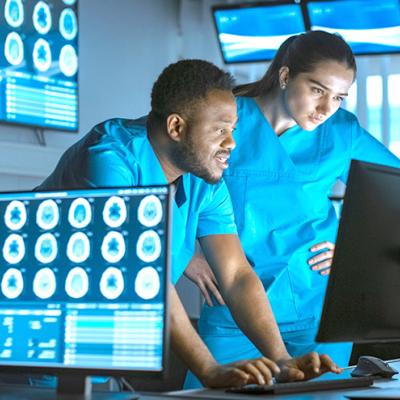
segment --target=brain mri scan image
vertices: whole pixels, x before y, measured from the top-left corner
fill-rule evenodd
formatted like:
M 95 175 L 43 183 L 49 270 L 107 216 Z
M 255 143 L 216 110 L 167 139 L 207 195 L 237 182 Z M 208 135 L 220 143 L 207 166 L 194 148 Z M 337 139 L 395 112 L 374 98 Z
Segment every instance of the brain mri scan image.
M 38 261 L 45 264 L 52 263 L 57 256 L 58 250 L 58 246 L 57 241 L 54 235 L 50 233 L 45 233 L 38 237 L 35 247 L 35 256 Z
M 125 221 L 127 216 L 127 211 L 126 206 L 124 201 L 121 197 L 113 196 L 106 201 L 103 211 L 103 217 L 104 221 L 109 227 L 114 228 L 120 227 Z
M 36 296 L 42 299 L 46 299 L 50 297 L 55 293 L 56 289 L 56 278 L 54 273 L 52 269 L 48 268 L 41 268 L 35 275 L 33 283 L 33 290 Z
M 4 221 L 6 226 L 10 229 L 14 231 L 19 230 L 24 226 L 27 220 L 27 215 L 26 208 L 23 202 L 17 200 L 13 200 L 7 205 L 6 210 L 4 216 Z
M 59 220 L 59 210 L 57 204 L 54 200 L 49 199 L 42 202 L 39 206 L 36 215 L 36 222 L 39 227 L 45 230 L 50 230 L 54 228 L 58 224 Z
M 76 198 L 72 203 L 69 209 L 68 216 L 68 220 L 71 226 L 78 229 L 84 228 L 90 224 L 92 218 L 92 214 L 91 207 L 89 201 L 83 198 Z
M 107 262 L 112 263 L 116 263 L 120 261 L 124 257 L 126 250 L 125 241 L 123 236 L 120 232 L 112 231 L 107 233 L 103 240 L 101 248 L 101 252 L 103 257 Z
M 136 248 L 137 252 L 137 256 L 144 262 L 152 262 L 159 258 L 161 251 L 161 243 L 159 235 L 153 230 L 149 230 L 142 232 L 138 239 Z
M 22 236 L 17 234 L 10 234 L 6 239 L 3 246 L 3 256 L 7 263 L 12 264 L 16 264 L 22 261 L 25 255 L 25 245 L 24 240 Z
M 71 269 L 68 274 L 66 279 L 65 286 L 65 290 L 68 295 L 69 296 L 74 299 L 79 299 L 86 295 L 89 289 L 89 280 L 87 272 L 83 268 L 79 267 L 74 267 L 76 268 Z
M 15 66 L 20 65 L 24 58 L 24 46 L 21 37 L 18 33 L 14 32 L 10 32 L 7 36 L 5 41 L 4 48 L 4 54 L 6 59 L 11 65 Z
M 22 274 L 20 270 L 13 268 L 8 268 L 4 274 L 1 281 L 1 290 L 4 296 L 10 299 L 14 299 L 20 296 L 22 292 L 24 287 L 24 283 Z
M 135 280 L 135 291 L 140 298 L 147 300 L 149 300 L 155 297 L 159 293 L 160 289 L 160 280 L 159 275 L 155 268 L 151 267 L 143 267 L 139 272 Z
M 103 296 L 107 299 L 112 300 L 118 298 L 122 293 L 124 289 L 124 280 L 122 272 L 118 268 L 112 267 L 108 267 L 103 273 L 101 277 L 100 284 L 100 291 Z
M 52 25 L 52 18 L 50 9 L 48 4 L 43 1 L 39 1 L 35 6 L 33 12 L 32 18 L 33 20 L 33 24 L 35 28 L 38 33 L 43 35 L 47 34 L 50 30 Z
M 59 20 L 59 28 L 60 32 L 65 39 L 68 40 L 72 40 L 76 37 L 78 30 L 77 18 L 73 10 L 69 8 L 66 8 L 61 12 Z
M 159 198 L 153 195 L 149 195 L 142 199 L 139 205 L 138 210 L 138 219 L 141 224 L 147 227 L 153 227 L 159 224 L 161 220 L 163 215 L 162 206 Z
M 76 232 L 70 236 L 67 246 L 67 257 L 74 263 L 81 263 L 85 262 L 88 258 L 90 254 L 90 242 L 88 237 L 85 233 L 81 232 Z
M 22 0 L 6 0 L 4 8 L 4 13 L 5 19 L 8 25 L 14 28 L 17 28 L 21 26 L 24 20 L 24 10 Z

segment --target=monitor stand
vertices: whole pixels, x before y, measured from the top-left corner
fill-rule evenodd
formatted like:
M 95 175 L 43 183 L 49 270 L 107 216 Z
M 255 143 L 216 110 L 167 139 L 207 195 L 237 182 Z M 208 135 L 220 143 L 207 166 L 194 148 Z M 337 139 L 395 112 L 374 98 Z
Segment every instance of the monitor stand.
M 62 374 L 58 378 L 57 389 L 49 388 L 37 387 L 29 385 L 24 385 L 4 384 L 0 385 L 0 399 L 15 400 L 19 399 L 46 400 L 134 400 L 140 398 L 138 393 L 128 392 L 92 391 L 92 384 L 89 376 L 67 375 Z

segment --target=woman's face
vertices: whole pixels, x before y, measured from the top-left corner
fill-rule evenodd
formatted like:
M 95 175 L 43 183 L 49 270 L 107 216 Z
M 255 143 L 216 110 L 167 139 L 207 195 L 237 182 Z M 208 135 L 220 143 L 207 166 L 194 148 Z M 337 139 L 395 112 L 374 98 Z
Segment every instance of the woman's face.
M 280 71 L 280 83 L 286 84 L 286 88 L 284 91 L 284 106 L 288 117 L 292 119 L 301 127 L 305 130 L 313 130 L 325 121 L 337 111 L 343 100 L 348 94 L 349 89 L 354 79 L 354 71 L 348 68 L 345 64 L 334 61 L 324 61 L 317 64 L 311 72 L 301 73 L 291 79 L 290 72 L 287 67 L 282 67 Z

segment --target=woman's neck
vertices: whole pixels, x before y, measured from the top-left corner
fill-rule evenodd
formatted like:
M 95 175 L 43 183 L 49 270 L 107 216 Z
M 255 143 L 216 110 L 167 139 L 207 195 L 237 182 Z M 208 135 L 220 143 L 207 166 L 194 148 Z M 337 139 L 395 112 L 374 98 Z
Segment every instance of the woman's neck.
M 297 124 L 289 115 L 285 106 L 284 91 L 279 90 L 265 95 L 259 96 L 255 98 L 256 103 L 276 134 L 279 136 L 281 135 L 290 128 Z

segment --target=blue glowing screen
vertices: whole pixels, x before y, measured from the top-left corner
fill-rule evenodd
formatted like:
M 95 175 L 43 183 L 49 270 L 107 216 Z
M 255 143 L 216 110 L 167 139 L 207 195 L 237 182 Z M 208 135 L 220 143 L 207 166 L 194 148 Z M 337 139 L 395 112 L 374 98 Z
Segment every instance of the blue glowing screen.
M 311 1 L 307 2 L 307 8 L 310 20 L 311 28 L 314 30 L 319 29 L 339 33 L 349 44 L 355 54 L 391 53 L 400 51 L 400 4 L 399 0 L 339 0 L 337 1 Z
M 78 127 L 78 13 L 77 0 L 4 0 L 0 13 L 0 120 L 11 123 L 24 124 L 45 128 L 72 131 L 77 131 Z
M 221 7 L 213 7 L 213 13 L 214 19 L 217 30 L 218 38 L 224 61 L 227 63 L 260 61 L 272 59 L 282 42 L 290 36 L 303 32 L 305 29 L 300 4 L 274 4 L 258 6 L 234 7 L 225 8 Z
M 166 300 L 166 284 L 168 280 L 168 186 L 155 187 L 81 190 L 61 192 L 0 193 L 0 365 L 35 367 L 62 367 L 111 370 L 162 371 L 165 342 Z

